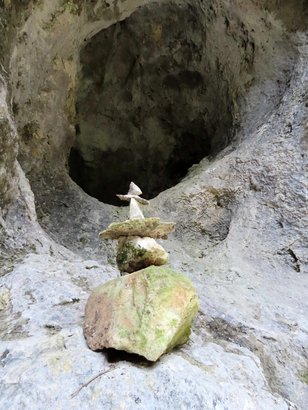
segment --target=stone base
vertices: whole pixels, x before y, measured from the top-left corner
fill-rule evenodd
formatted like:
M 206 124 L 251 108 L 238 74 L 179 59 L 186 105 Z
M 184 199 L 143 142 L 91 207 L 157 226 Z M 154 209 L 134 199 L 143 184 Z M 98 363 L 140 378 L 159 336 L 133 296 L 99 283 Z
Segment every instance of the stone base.
M 159 267 L 150 267 L 126 276 L 112 280 L 98 287 L 91 295 L 86 306 L 84 332 L 89 347 L 93 350 L 100 350 L 104 348 L 112 348 L 138 354 L 151 361 L 155 361 L 163 354 L 169 351 L 176 346 L 185 343 L 189 338 L 191 324 L 198 310 L 199 304 L 197 294 L 190 281 L 185 277 L 169 268 Z

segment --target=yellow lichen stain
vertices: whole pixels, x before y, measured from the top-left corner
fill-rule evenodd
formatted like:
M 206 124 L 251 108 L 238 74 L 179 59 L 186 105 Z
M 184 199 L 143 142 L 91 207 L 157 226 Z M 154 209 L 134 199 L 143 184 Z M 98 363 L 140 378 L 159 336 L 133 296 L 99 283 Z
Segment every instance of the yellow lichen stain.
M 63 335 L 56 335 L 49 338 L 46 342 L 41 345 L 42 349 L 47 352 L 44 355 L 44 361 L 48 366 L 54 375 L 58 375 L 62 373 L 67 373 L 71 371 L 72 367 L 72 355 L 65 350 L 65 341 Z
M 187 301 L 189 298 L 189 296 L 193 294 L 191 289 L 187 290 L 183 288 L 180 289 L 171 289 L 168 300 L 168 305 L 173 306 L 171 307 L 175 310 L 179 310 L 183 309 L 186 304 L 187 306 Z
M 10 303 L 10 292 L 9 290 L 5 290 L 4 292 L 0 294 L 0 311 L 4 311 L 5 310 L 9 307 Z
M 61 58 L 63 57 L 56 56 L 53 61 L 54 67 L 59 73 L 65 73 L 66 77 L 67 85 L 67 97 L 65 107 L 65 111 L 69 116 L 74 117 L 75 115 L 75 98 L 76 78 L 77 74 L 76 63 L 71 55 L 68 59 Z
M 41 351 L 45 351 L 48 352 L 52 350 L 63 350 L 65 347 L 64 338 L 63 336 L 58 334 L 51 337 L 50 337 L 43 342 L 41 344 Z
M 161 24 L 157 24 L 152 27 L 152 36 L 154 40 L 156 43 L 160 42 L 162 34 L 162 26 Z
M 62 373 L 67 373 L 71 370 L 72 366 L 72 359 L 70 354 L 64 353 L 66 354 L 60 353 L 56 353 L 50 357 L 48 361 L 48 365 L 51 369 L 54 374 L 58 375 Z
M 97 387 L 96 387 L 93 392 L 91 396 L 91 400 L 93 401 L 97 401 L 103 394 L 103 392 L 101 388 Z
M 26 136 L 30 138 L 33 142 L 36 141 L 37 143 L 32 144 L 31 149 L 31 157 L 34 158 L 41 158 L 44 154 L 43 148 L 44 144 L 42 143 L 47 143 L 49 138 L 46 134 L 41 131 L 39 124 L 35 121 L 32 122 L 26 125 L 26 129 L 24 126 L 24 131 Z
M 10 9 L 12 5 L 11 0 L 4 0 L 3 2 L 5 10 L 6 9 Z

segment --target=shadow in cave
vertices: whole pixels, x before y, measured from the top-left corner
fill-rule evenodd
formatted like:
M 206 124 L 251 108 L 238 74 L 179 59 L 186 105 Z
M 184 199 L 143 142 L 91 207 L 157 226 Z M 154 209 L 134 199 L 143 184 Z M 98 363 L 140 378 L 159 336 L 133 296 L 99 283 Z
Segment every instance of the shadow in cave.
M 112 364 L 116 364 L 116 363 L 125 361 L 142 367 L 146 367 L 150 368 L 155 366 L 158 362 L 152 362 L 141 356 L 137 354 L 130 353 L 123 351 L 117 350 L 112 348 L 108 348 L 103 350 L 102 351 L 108 362 L 108 363 Z
M 224 80 L 218 67 L 211 60 L 211 51 L 207 49 L 206 30 L 198 3 L 194 5 L 178 5 L 173 4 L 155 4 L 155 13 L 152 5 L 142 7 L 125 20 L 99 32 L 85 45 L 80 54 L 80 72 L 77 90 L 76 109 L 76 139 L 69 156 L 69 171 L 72 178 L 85 192 L 103 202 L 115 205 L 124 205 L 116 197 L 116 193 L 126 193 L 129 184 L 132 180 L 143 189 L 144 197 L 151 199 L 163 191 L 177 184 L 187 173 L 190 167 L 205 157 L 214 155 L 227 145 L 233 133 L 233 104 L 228 82 Z

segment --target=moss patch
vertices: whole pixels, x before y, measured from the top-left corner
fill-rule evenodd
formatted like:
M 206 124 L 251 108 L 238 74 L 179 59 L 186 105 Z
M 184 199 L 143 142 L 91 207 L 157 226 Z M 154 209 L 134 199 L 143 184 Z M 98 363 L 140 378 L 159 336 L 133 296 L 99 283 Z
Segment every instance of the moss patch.
M 187 278 L 167 267 L 150 266 L 150 267 L 123 277 L 112 280 L 96 289 L 91 296 L 87 304 L 86 311 L 85 334 L 90 348 L 97 350 L 107 347 L 123 350 L 143 356 L 151 361 L 156 361 L 161 355 L 186 342 L 190 334 L 191 325 L 199 306 L 197 295 L 191 283 Z
M 300 380 L 304 383 L 308 385 L 308 371 L 307 371 L 300 376 Z
M 131 219 L 121 222 L 117 222 L 110 224 L 108 228 L 100 233 L 99 236 L 104 239 L 118 239 L 121 237 L 130 236 L 134 236 L 166 239 L 167 235 L 174 231 L 175 223 L 171 222 L 161 222 L 159 218 L 152 218 L 138 219 Z
M 64 0 L 63 2 L 63 6 L 62 6 L 65 10 L 74 15 L 80 15 L 80 14 L 82 10 L 82 0 Z
M 145 249 L 138 247 L 133 246 L 128 242 L 123 245 L 117 255 L 117 263 L 118 265 L 122 265 L 126 263 L 130 260 L 133 259 L 133 260 L 137 260 L 145 255 L 147 251 Z
M 10 305 L 10 291 L 8 290 L 3 291 L 5 292 L 0 293 L 0 312 L 6 310 Z
M 129 237 L 120 239 L 117 252 L 117 264 L 120 271 L 130 273 L 140 270 L 152 265 L 159 266 L 166 264 L 168 261 L 168 255 L 164 249 L 152 238 L 142 238 Z

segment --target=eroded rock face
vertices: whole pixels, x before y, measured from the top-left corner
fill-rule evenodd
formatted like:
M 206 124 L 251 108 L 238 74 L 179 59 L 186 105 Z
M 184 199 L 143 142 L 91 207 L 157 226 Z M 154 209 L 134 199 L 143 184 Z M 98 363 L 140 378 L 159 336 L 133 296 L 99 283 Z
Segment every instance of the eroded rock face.
M 182 275 L 173 271 L 169 268 L 152 266 L 127 276 L 115 279 L 100 286 L 91 295 L 87 303 L 85 317 L 84 331 L 89 347 L 93 350 L 100 350 L 104 348 L 113 348 L 140 355 L 151 361 L 156 361 L 161 355 L 186 342 L 190 334 L 190 327 L 199 307 L 197 294 L 190 281 Z
M 124 190 L 129 179 L 145 187 L 146 198 L 153 198 L 160 192 L 176 184 L 184 177 L 191 166 L 205 157 L 214 155 L 227 146 L 234 135 L 234 129 L 239 125 L 242 112 L 239 108 L 239 99 L 244 97 L 256 78 L 264 76 L 264 70 L 270 69 L 257 60 L 264 58 L 269 43 L 276 44 L 275 35 L 265 38 L 264 34 L 254 35 L 264 23 L 261 19 L 255 27 L 249 19 L 241 21 L 236 5 L 229 11 L 224 2 L 203 2 L 199 0 L 161 2 L 147 5 L 134 12 L 129 18 L 102 31 L 92 38 L 80 52 L 80 69 L 76 92 L 76 137 L 69 159 L 70 175 L 87 193 L 106 203 L 118 205 L 114 190 Z M 275 63 L 282 67 L 270 75 L 274 77 L 285 69 L 283 60 Z M 263 104 L 270 108 L 270 97 Z M 275 58 L 274 52 L 267 58 Z
M 235 112 L 233 138 L 223 151 L 200 161 L 180 183 L 151 200 L 148 212 L 177 223 L 177 231 L 166 245 L 173 266 L 191 279 L 200 294 L 200 310 L 188 344 L 164 357 L 151 369 L 120 360 L 111 372 L 98 378 L 71 397 L 74 392 L 102 371 L 110 369 L 107 355 L 88 350 L 82 332 L 84 306 L 91 291 L 102 282 L 117 277 L 113 264 L 115 249 L 98 238 L 97 231 L 112 221 L 125 219 L 126 211 L 97 201 L 84 193 L 69 177 L 66 164 L 77 133 L 76 92 L 79 88 L 80 56 L 96 34 L 130 15 L 145 2 L 129 0 L 115 3 L 45 0 L 38 2 L 26 0 L 1 2 L 0 27 L 1 71 L 9 90 L 5 108 L 18 132 L 7 140 L 7 132 L 0 136 L 1 146 L 1 201 L 5 191 L 5 213 L 1 208 L 0 229 L 0 380 L 0 407 L 13 409 L 50 407 L 91 409 L 95 406 L 105 408 L 150 409 L 191 408 L 211 410 L 218 406 L 230 409 L 305 409 L 308 401 L 307 376 L 308 323 L 307 290 L 307 230 L 304 223 L 307 208 L 305 168 L 306 164 L 308 100 L 307 0 L 211 0 L 190 5 L 204 10 L 197 14 L 206 30 L 206 47 L 212 70 L 211 82 L 223 87 Z M 19 178 L 15 180 L 12 165 L 16 159 L 18 141 L 20 167 L 16 167 Z M 17 185 L 19 198 L 17 205 L 11 201 Z M 157 2 L 149 9 L 155 21 Z M 40 226 L 35 220 L 35 206 Z
M 220 86 L 213 78 L 210 55 L 212 51 L 207 45 L 207 20 L 202 17 L 202 2 L 192 1 L 187 3 L 163 2 L 141 8 L 125 21 L 114 25 L 96 35 L 81 52 L 81 71 L 77 93 L 77 114 L 78 131 L 75 144 L 70 159 L 72 177 L 90 194 L 107 203 L 114 203 L 114 188 L 124 189 L 127 177 L 139 182 L 145 189 L 145 197 L 152 198 L 163 190 L 177 183 L 186 173 L 189 167 L 214 151 L 225 145 L 233 125 L 234 103 L 228 89 L 228 83 L 221 81 Z M 252 65 L 253 53 L 249 51 L 247 59 Z M 118 162 L 117 173 L 111 165 Z M 216 111 L 216 105 L 219 100 L 220 109 Z
M 263 2 L 249 2 L 248 13 L 241 0 L 231 3 L 225 0 L 202 2 L 198 0 L 155 3 L 142 7 L 136 13 L 136 8 L 150 2 L 126 0 L 119 5 L 102 5 L 99 1 L 92 3 L 59 0 L 51 2 L 44 0 L 34 8 L 29 0 L 20 7 L 16 37 L 11 36 L 9 67 L 13 109 L 20 137 L 19 158 L 32 183 L 37 196 L 44 196 L 42 184 L 55 185 L 67 175 L 66 166 L 70 149 L 74 146 L 75 158 L 71 162 L 71 173 L 89 194 L 99 191 L 99 184 L 109 198 L 118 189 L 136 176 L 136 182 L 143 186 L 151 186 L 150 196 L 175 183 L 186 174 L 187 168 L 206 155 L 215 153 L 228 144 L 247 111 L 252 111 L 252 117 L 246 121 L 248 125 L 262 123 L 264 116 L 275 106 L 276 96 L 282 96 L 295 52 L 281 24 L 263 11 Z M 122 180 L 113 172 L 109 162 L 115 161 Z M 251 98 L 246 95 L 252 87 L 257 95 Z M 93 54 L 101 56 L 104 64 L 94 59 Z M 108 168 L 111 172 L 105 181 L 103 177 Z M 127 93 L 133 96 L 132 105 L 127 99 Z M 125 50 L 125 42 L 129 38 L 130 48 Z M 111 36 L 114 30 L 119 33 L 119 38 Z M 17 6 L 11 3 L 13 17 Z M 266 91 L 260 89 L 267 80 Z M 113 23 L 125 20 L 112 28 Z M 181 88 L 173 86 L 181 81 Z M 92 125 L 98 125 L 94 133 Z M 125 84 L 126 73 L 130 74 Z M 114 81 L 109 77 L 115 73 Z
M 18 138 L 15 127 L 12 120 L 7 103 L 7 90 L 4 78 L 0 76 L 0 158 L 1 156 L 0 165 L 0 209 L 5 207 L 16 198 L 16 166 L 17 144 L 17 140 Z

